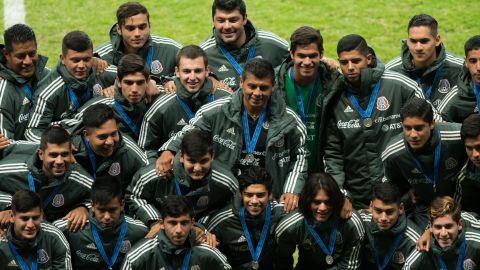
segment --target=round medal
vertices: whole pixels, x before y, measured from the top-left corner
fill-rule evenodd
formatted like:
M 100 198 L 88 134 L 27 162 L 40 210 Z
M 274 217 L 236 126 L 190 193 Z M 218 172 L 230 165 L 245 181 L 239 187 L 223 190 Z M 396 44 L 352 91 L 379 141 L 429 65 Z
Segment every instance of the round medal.
M 325 258 L 325 260 L 328 265 L 332 265 L 334 261 L 333 257 L 331 255 L 327 255 Z
M 259 265 L 258 261 L 252 261 L 252 269 L 256 270 L 259 269 Z
M 252 164 L 255 160 L 254 155 L 252 154 L 247 154 L 246 156 L 246 160 L 248 164 Z
M 364 120 L 363 118 L 363 123 L 366 128 L 367 126 L 367 128 L 372 126 L 372 122 L 373 123 L 371 118 L 365 118 Z

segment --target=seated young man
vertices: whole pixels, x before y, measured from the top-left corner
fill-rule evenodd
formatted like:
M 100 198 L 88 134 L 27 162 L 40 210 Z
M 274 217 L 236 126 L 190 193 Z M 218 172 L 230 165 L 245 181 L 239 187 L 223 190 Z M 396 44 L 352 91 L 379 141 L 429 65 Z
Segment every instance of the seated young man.
M 185 198 L 177 196 L 170 196 L 165 201 L 161 208 L 161 214 L 162 218 L 160 221 L 161 229 L 155 237 L 151 239 L 145 239 L 136 244 L 127 254 L 121 269 L 124 270 L 147 270 L 170 269 L 194 269 L 225 270 L 231 269 L 225 257 L 217 250 L 203 244 L 194 246 L 195 234 L 192 229 L 194 221 L 193 212 Z
M 71 249 L 75 251 L 72 255 L 72 261 L 73 269 L 79 270 L 83 269 L 87 270 L 98 269 L 119 269 L 125 255 L 135 243 L 144 238 L 148 231 L 146 226 L 141 222 L 124 215 L 124 203 L 121 185 L 119 181 L 108 179 L 98 179 L 92 186 L 91 198 L 92 200 L 92 208 L 88 217 L 88 222 L 84 229 L 73 232 L 66 230 L 66 221 L 58 221 L 53 224 L 60 228 L 69 242 Z
M 70 249 L 67 241 L 61 232 L 54 226 L 48 223 L 43 222 L 42 200 L 37 194 L 28 190 L 20 190 L 12 197 L 12 217 L 13 221 L 7 230 L 6 235 L 6 241 L 0 241 L 0 261 L 1 269 L 38 269 L 61 270 L 72 269 L 70 257 Z

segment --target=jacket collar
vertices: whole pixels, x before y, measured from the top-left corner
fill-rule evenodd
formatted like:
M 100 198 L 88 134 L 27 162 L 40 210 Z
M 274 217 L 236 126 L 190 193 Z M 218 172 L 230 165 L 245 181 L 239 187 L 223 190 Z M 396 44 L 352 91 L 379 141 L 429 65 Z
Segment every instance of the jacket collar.
M 184 250 L 194 247 L 195 233 L 191 231 L 185 243 L 181 246 L 177 246 L 172 243 L 167 237 L 164 230 L 162 228 L 157 234 L 157 238 L 159 245 L 160 250 L 164 253 L 170 255 L 177 255 L 181 254 Z
M 30 78 L 26 78 L 21 76 L 9 69 L 6 65 L 6 59 L 3 54 L 0 53 L 0 76 L 10 81 L 19 85 L 28 84 L 32 88 L 36 88 L 37 84 L 43 77 L 48 59 L 47 57 L 38 54 L 38 59 L 34 76 Z M 6 46 L 0 43 L 0 52 Z
M 402 43 L 401 53 L 402 63 L 403 67 L 409 74 L 414 75 L 414 78 L 419 76 L 422 77 L 436 71 L 445 60 L 446 56 L 446 51 L 443 42 L 438 46 L 436 47 L 437 55 L 436 59 L 430 66 L 423 70 L 421 70 L 415 67 L 412 61 L 412 57 L 408 48 L 407 42 L 405 39 Z M 417 73 L 423 72 L 421 75 Z
M 208 103 L 208 96 L 212 93 L 213 85 L 212 80 L 207 77 L 204 82 L 201 88 L 195 93 L 190 93 L 183 85 L 180 81 L 178 77 L 174 77 L 174 82 L 177 89 L 176 93 L 179 98 L 187 104 L 190 108 L 194 108 L 194 111 L 198 110 L 202 105 Z
M 65 65 L 64 65 L 59 62 L 56 67 L 57 72 L 59 73 L 65 82 L 65 83 L 69 85 L 74 92 L 78 93 L 82 93 L 82 94 L 91 89 L 92 89 L 96 81 L 95 69 L 93 66 L 86 78 L 82 80 L 78 80 L 69 73 Z

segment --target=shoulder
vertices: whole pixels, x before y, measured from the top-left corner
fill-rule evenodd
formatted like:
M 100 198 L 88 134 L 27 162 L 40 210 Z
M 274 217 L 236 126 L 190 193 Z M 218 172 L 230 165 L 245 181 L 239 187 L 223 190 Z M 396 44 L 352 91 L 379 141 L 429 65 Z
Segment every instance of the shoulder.
M 390 83 L 389 87 L 390 86 L 395 85 L 402 86 L 409 89 L 414 90 L 418 89 L 418 87 L 415 81 L 408 77 L 400 73 L 390 70 L 385 70 L 383 74 L 382 75 L 381 79 Z
M 282 218 L 278 224 L 275 230 L 275 233 L 276 237 L 282 237 L 283 234 L 289 234 L 293 232 L 298 228 L 304 225 L 303 224 L 304 217 L 301 213 L 296 211 L 289 214 Z
M 420 237 L 420 231 L 418 227 L 413 223 L 409 221 L 407 221 L 408 223 L 405 233 L 406 238 L 415 243 L 417 242 L 417 241 Z
M 226 96 L 226 97 L 219 99 L 217 99 L 212 102 L 206 104 L 201 107 L 200 108 L 197 112 L 196 115 L 201 114 L 215 114 L 220 111 L 221 111 L 221 107 L 224 106 L 224 105 L 232 102 L 232 96 Z
M 389 70 L 402 65 L 402 60 L 401 56 L 397 56 L 399 57 L 396 57 L 391 60 L 385 65 L 385 69 Z
M 42 221 L 41 225 L 41 229 L 44 236 L 45 237 L 51 239 L 55 239 L 58 241 L 53 241 L 58 243 L 68 249 L 69 249 L 69 245 L 68 242 L 63 234 L 60 230 L 60 229 L 53 225 Z
M 163 114 L 165 114 L 170 111 L 169 110 L 174 103 L 175 105 L 176 98 L 176 94 L 166 94 L 156 99 L 150 108 L 149 108 L 144 117 L 145 119 L 149 120 L 153 117 L 156 117 Z
M 445 63 L 452 66 L 460 68 L 463 66 L 464 62 L 464 60 L 463 59 L 458 57 L 454 55 L 449 52 L 446 52 Z
M 131 263 L 132 263 L 140 259 L 141 260 L 146 257 L 154 257 L 158 250 L 159 252 L 158 246 L 157 248 L 158 242 L 157 237 L 153 238 L 147 239 L 143 239 L 136 243 L 132 248 L 126 255 L 125 260 L 130 262 Z
M 136 233 L 142 234 L 143 237 L 148 231 L 148 228 L 142 221 L 131 218 L 133 217 L 125 216 L 125 220 L 127 224 L 128 230 L 133 232 Z
M 212 166 L 212 180 L 226 187 L 231 191 L 234 192 L 238 190 L 238 182 L 231 172 L 222 167 L 219 163 L 214 161 L 213 165 Z
M 182 46 L 181 44 L 174 40 L 170 38 L 152 35 L 151 38 L 152 38 L 152 42 L 157 46 L 162 47 L 173 47 L 177 50 L 181 48 Z
M 403 136 L 403 132 L 394 136 L 387 145 L 384 151 L 382 152 L 381 157 L 382 161 L 384 161 L 392 156 L 400 155 L 403 151 L 404 150 L 406 149 Z
M 442 141 L 457 141 L 461 140 L 460 130 L 461 128 L 461 124 L 459 123 L 449 123 L 445 122 L 447 123 L 437 123 L 436 126 L 438 127 Z
M 129 153 L 133 153 L 134 157 L 135 156 L 145 164 L 149 164 L 148 163 L 146 156 L 146 155 L 140 148 L 134 140 L 125 135 L 122 135 L 123 141 L 125 142 L 125 146 L 130 150 Z
M 52 94 L 58 91 L 63 90 L 65 86 L 65 82 L 61 76 L 55 71 L 57 70 L 52 70 L 48 75 L 48 76 L 41 81 L 38 86 L 38 95 L 45 98 L 49 98 Z
M 231 205 L 229 203 L 229 205 L 213 215 L 210 219 L 207 228 L 210 232 L 210 230 L 214 230 L 218 227 L 221 228 L 221 224 L 227 220 L 236 216 L 233 212 Z
M 259 40 L 260 40 L 264 42 L 268 42 L 269 44 L 273 44 L 284 49 L 288 49 L 289 45 L 288 46 L 288 42 L 281 38 L 277 35 L 269 31 L 258 29 L 256 30 Z
M 365 230 L 362 222 L 362 218 L 360 216 L 356 211 L 352 211 L 352 215 L 351 218 L 346 221 L 345 225 L 346 225 L 348 230 L 354 233 L 357 237 L 358 238 L 363 238 L 364 233 L 365 235 Z
M 79 164 L 76 163 L 71 165 L 72 166 L 72 170 L 69 176 L 69 179 L 74 181 L 81 185 L 82 185 L 87 188 L 90 189 L 92 184 L 93 184 L 93 180 L 85 170 L 84 168 L 79 165 Z
M 204 50 L 206 51 L 211 48 L 216 46 L 216 40 L 214 36 L 212 35 L 210 35 L 207 39 L 200 44 L 200 47 Z
M 113 48 L 111 42 L 107 42 L 103 44 L 102 45 L 95 49 L 95 53 L 96 53 L 101 57 L 102 57 L 113 51 Z
M 226 256 L 222 254 L 219 250 L 215 248 L 211 248 L 211 247 L 207 245 L 202 243 L 202 244 L 192 247 L 192 255 L 195 254 L 199 254 L 202 259 L 212 259 L 219 262 L 222 265 L 228 265 L 228 262 Z

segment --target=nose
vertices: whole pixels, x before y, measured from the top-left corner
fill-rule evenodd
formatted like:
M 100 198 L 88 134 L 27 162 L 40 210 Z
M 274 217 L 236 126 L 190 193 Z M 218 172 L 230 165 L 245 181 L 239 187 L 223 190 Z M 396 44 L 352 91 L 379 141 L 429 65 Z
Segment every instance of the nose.
M 448 233 L 445 227 L 442 227 L 441 232 L 440 230 L 440 235 L 443 236 L 447 235 Z
M 472 157 L 476 159 L 476 158 L 480 157 L 480 151 L 479 149 L 475 149 L 475 147 L 472 152 Z
M 319 206 L 318 210 L 323 211 L 327 210 L 327 206 L 323 201 Z
M 59 163 L 63 163 L 63 159 L 61 155 L 59 155 L 55 158 L 54 162 L 58 164 Z
M 30 220 L 29 218 L 26 224 L 26 227 L 30 228 L 34 226 L 33 219 L 30 218 Z
M 227 19 L 224 23 L 223 27 L 226 29 L 230 29 L 231 28 L 231 24 Z
M 182 227 L 180 223 L 176 225 L 174 229 L 175 234 L 180 235 L 182 232 Z
M 134 34 L 136 37 L 140 36 L 141 32 L 139 28 L 137 27 L 136 29 L 135 27 Z
M 107 222 L 110 221 L 111 217 L 111 214 L 107 212 L 105 212 L 103 218 L 103 220 Z
M 312 61 L 311 61 L 310 57 L 307 56 L 304 60 L 304 64 L 306 65 L 310 65 Z
M 198 163 L 194 163 L 194 168 L 193 166 L 194 171 L 200 171 L 202 167 L 201 168 L 201 164 L 197 162 Z
M 82 60 L 80 60 L 77 65 L 79 68 L 84 68 L 86 66 L 84 61 Z
M 352 62 L 350 61 L 349 60 L 348 65 L 347 67 L 349 71 L 353 71 L 354 70 L 354 66 Z
M 195 80 L 195 73 L 196 72 L 192 71 L 188 74 L 188 79 L 191 80 Z
M 419 137 L 418 136 L 418 132 L 414 129 L 413 128 L 410 132 L 410 137 L 415 138 Z
M 105 144 L 106 144 L 110 145 L 114 143 L 114 141 L 113 136 L 108 136 L 106 140 L 105 139 Z
M 415 50 L 419 51 L 423 49 L 423 47 L 420 42 L 416 42 L 414 47 L 415 49 Z
M 259 201 L 257 196 L 255 194 L 251 199 L 251 203 L 258 203 L 258 201 Z
M 381 213 L 380 218 L 380 220 L 386 220 L 387 218 L 387 217 L 386 213 L 382 212 L 384 213 Z
M 31 62 L 33 62 L 31 57 L 27 54 L 24 59 L 23 62 L 24 65 L 29 65 L 33 63 Z

